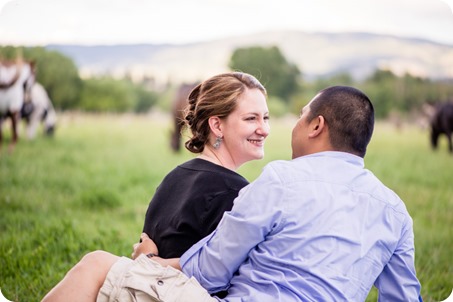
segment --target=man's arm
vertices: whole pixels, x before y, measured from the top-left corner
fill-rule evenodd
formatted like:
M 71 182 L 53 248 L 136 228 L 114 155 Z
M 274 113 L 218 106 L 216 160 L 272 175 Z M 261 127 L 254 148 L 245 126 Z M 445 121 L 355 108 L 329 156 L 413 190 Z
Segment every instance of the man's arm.
M 409 217 L 409 223 L 406 224 L 401 238 L 397 248 L 375 283 L 379 293 L 379 301 L 421 301 L 420 290 L 420 283 L 416 276 L 414 261 L 415 256 L 414 237 L 412 227 L 412 221 Z
M 232 210 L 225 213 L 221 221 L 214 232 L 197 243 L 181 256 L 180 263 L 183 272 L 188 276 L 194 278 L 210 293 L 221 291 L 228 287 L 233 276 L 241 265 L 248 259 L 250 251 L 257 248 L 260 243 L 264 242 L 269 234 L 280 226 L 285 210 L 281 203 L 284 198 L 283 186 L 272 167 L 267 166 L 257 180 L 242 189 L 235 201 Z

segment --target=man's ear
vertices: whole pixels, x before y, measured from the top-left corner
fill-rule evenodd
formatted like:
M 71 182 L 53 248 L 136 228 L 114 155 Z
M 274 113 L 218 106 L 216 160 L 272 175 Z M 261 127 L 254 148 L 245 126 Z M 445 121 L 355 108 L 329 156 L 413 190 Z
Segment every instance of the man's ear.
M 208 121 L 210 128 L 211 132 L 217 137 L 223 137 L 222 128 L 222 123 L 221 119 L 217 116 L 213 116 L 209 118 Z
M 309 137 L 312 138 L 316 137 L 321 133 L 322 133 L 326 126 L 324 117 L 321 115 L 312 120 L 310 123 L 310 130 Z

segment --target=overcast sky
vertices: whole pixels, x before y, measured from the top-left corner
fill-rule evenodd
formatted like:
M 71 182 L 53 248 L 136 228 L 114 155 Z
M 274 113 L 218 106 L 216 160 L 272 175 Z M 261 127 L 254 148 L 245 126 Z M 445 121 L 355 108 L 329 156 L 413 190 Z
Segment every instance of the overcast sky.
M 311 32 L 330 32 L 353 31 L 389 34 L 398 36 L 417 37 L 448 44 L 453 46 L 453 12 L 451 6 L 452 0 L 159 0 L 0 0 L 0 45 L 46 45 L 50 43 L 80 44 L 89 45 L 97 44 L 164 43 L 189 43 L 270 30 L 290 29 Z

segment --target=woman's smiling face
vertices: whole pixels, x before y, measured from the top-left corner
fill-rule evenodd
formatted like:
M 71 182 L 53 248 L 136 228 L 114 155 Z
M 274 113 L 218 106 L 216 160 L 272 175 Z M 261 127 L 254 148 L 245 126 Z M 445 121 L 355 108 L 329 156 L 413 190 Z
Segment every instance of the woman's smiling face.
M 223 143 L 232 160 L 237 167 L 248 161 L 263 158 L 264 154 L 264 142 L 270 131 L 269 120 L 269 112 L 266 101 L 265 95 L 258 89 L 246 89 L 246 91 L 241 95 L 237 101 L 237 105 L 235 109 L 229 116 L 224 119 L 223 136 Z

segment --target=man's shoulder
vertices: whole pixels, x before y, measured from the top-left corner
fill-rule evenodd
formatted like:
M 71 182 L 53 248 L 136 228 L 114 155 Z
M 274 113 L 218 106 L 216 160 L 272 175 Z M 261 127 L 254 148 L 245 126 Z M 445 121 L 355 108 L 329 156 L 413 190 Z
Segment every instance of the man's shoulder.
M 291 161 L 287 160 L 275 160 L 266 164 L 263 169 L 263 173 L 272 173 L 270 172 L 278 173 L 285 170 L 286 169 L 291 166 Z
M 297 178 L 301 178 L 299 174 L 304 172 L 304 169 L 301 169 L 297 163 L 292 160 L 275 160 L 270 162 L 265 165 L 262 172 L 260 176 L 262 178 L 267 178 L 275 180 L 278 179 L 279 182 L 288 183 Z

